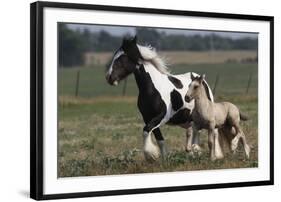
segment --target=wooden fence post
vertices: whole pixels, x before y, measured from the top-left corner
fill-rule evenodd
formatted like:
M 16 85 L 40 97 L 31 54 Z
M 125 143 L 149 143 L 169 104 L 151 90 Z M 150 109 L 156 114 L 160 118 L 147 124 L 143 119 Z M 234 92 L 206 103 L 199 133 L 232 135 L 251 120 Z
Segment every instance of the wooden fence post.
M 219 74 L 216 75 L 215 83 L 213 89 L 213 95 L 215 95 L 215 93 L 219 80 Z
M 252 72 L 249 76 L 249 77 L 246 90 L 246 94 L 248 94 L 249 90 L 252 80 Z
M 122 92 L 122 96 L 125 96 L 126 95 L 127 83 L 127 78 L 125 78 Z
M 78 97 L 79 90 L 79 86 L 80 74 L 80 70 L 77 71 L 76 82 L 75 95 L 75 97 Z

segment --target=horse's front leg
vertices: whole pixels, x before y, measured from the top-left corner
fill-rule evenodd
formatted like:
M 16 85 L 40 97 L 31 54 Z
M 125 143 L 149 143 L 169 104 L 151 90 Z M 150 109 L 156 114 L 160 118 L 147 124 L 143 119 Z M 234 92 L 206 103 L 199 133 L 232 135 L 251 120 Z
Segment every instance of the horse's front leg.
M 153 130 L 153 133 L 156 139 L 158 145 L 160 149 L 161 155 L 163 160 L 165 159 L 167 152 L 167 151 L 164 138 L 161 132 L 160 128 L 157 128 Z
M 152 138 L 152 131 L 153 131 L 158 128 L 163 124 L 166 122 L 163 119 L 165 115 L 165 113 L 160 113 L 160 114 L 149 121 L 145 126 L 143 130 L 143 136 L 144 140 L 143 149 L 145 158 L 150 161 L 153 161 L 160 157 L 160 153 L 159 148 L 153 143 Z
M 159 158 L 160 154 L 159 148 L 153 143 L 151 132 L 148 132 L 144 131 L 143 134 L 143 148 L 145 159 L 149 161 L 154 161 Z

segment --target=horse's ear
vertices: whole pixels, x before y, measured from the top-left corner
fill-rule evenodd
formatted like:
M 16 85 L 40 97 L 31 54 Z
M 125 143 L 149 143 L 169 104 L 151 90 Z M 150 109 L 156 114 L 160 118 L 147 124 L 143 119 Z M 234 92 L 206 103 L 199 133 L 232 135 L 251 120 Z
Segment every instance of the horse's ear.
M 192 72 L 191 73 L 191 79 L 192 81 L 195 80 L 196 77 L 194 76 Z
M 135 36 L 132 41 L 132 42 L 136 44 L 137 42 L 137 35 L 135 35 Z
M 122 46 L 120 46 L 124 49 L 122 50 L 127 50 L 130 43 L 128 39 L 129 38 L 124 37 L 122 42 Z

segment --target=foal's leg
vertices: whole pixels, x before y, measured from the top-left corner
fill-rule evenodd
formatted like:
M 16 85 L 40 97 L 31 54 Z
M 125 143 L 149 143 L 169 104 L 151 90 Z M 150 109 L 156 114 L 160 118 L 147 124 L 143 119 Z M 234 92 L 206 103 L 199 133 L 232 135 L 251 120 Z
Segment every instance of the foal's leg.
M 200 139 L 200 133 L 196 127 L 195 127 L 193 123 L 192 128 L 193 126 L 193 131 L 192 146 L 192 151 L 196 153 L 201 154 Z
M 214 132 L 214 141 L 215 153 L 215 157 L 216 159 L 220 159 L 224 158 L 224 157 L 220 143 L 219 138 L 219 134 L 218 129 L 215 129 Z
M 244 133 L 239 125 L 235 126 L 235 127 L 237 131 L 237 135 L 238 134 L 242 141 L 242 143 L 245 153 L 247 159 L 249 159 L 250 155 L 250 151 L 251 149 L 249 145 L 247 144 L 246 137 Z
M 251 149 L 249 145 L 247 144 L 246 137 L 239 124 L 240 123 L 236 123 L 235 122 L 234 127 L 236 131 L 236 135 L 234 139 L 232 141 L 232 146 L 231 144 L 232 150 L 233 151 L 235 152 L 238 146 L 238 144 L 241 137 L 243 147 L 245 152 L 245 153 L 247 160 L 250 156 L 250 151 Z
M 214 148 L 215 150 L 214 143 L 214 136 L 215 134 L 214 129 L 210 128 L 208 131 L 208 143 L 210 154 L 210 156 L 211 160 L 215 160 L 216 159 L 215 156 L 215 152 Z
M 162 135 L 160 128 L 157 128 L 153 130 L 154 135 L 157 141 L 157 143 L 160 148 L 161 155 L 163 159 L 164 159 L 167 153 L 166 147 L 165 145 L 165 141 Z
M 194 131 L 192 125 L 190 124 L 186 129 L 186 144 L 185 148 L 186 152 L 191 152 L 192 148 L 193 134 Z
M 238 128 L 240 128 L 236 125 L 235 125 L 231 128 L 233 129 L 234 127 L 235 131 L 235 135 L 231 142 L 231 151 L 234 153 L 236 153 L 237 147 L 238 147 L 239 141 L 241 137 L 241 133 L 240 133 Z
M 244 149 L 246 157 L 248 160 L 250 157 L 250 152 L 251 148 L 250 147 L 247 143 L 245 134 L 244 134 L 242 130 L 242 137 L 241 135 L 242 141 L 242 142 Z
M 201 152 L 201 149 L 199 145 L 199 136 L 198 129 L 193 125 L 195 124 L 189 124 L 184 127 L 185 129 L 186 127 L 186 144 L 185 148 L 186 152 L 190 152 L 192 154 L 194 152 L 199 154 L 200 156 Z

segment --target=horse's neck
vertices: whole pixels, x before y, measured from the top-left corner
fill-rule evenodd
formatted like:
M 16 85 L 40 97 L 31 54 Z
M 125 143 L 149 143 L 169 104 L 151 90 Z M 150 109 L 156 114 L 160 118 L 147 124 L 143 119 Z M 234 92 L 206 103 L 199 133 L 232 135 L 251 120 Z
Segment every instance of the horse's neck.
M 203 115 L 208 113 L 209 107 L 211 107 L 212 102 L 209 100 L 204 89 L 201 89 L 201 95 L 195 99 L 195 109 L 199 114 Z
M 145 70 L 145 72 L 149 74 L 152 80 L 159 79 L 159 77 L 163 76 L 164 74 L 159 71 L 154 65 L 154 64 L 150 62 L 146 62 L 142 64 L 144 65 L 143 66 Z
M 155 84 L 157 79 L 159 79 L 164 75 L 160 72 L 154 67 L 153 67 L 151 63 L 147 63 L 147 62 L 143 64 L 134 72 L 135 79 L 140 92 L 143 92 L 144 90 L 148 90 L 150 89 L 146 89 L 151 87 L 151 83 L 150 82 L 154 83 Z M 150 80 L 151 78 L 151 81 Z

